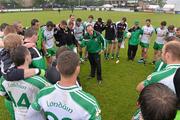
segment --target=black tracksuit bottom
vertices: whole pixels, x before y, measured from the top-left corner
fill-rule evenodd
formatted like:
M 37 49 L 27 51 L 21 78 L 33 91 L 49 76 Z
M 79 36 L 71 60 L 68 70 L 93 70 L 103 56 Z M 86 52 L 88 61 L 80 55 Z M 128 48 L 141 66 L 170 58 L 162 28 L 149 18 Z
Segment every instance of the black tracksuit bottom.
M 135 58 L 138 47 L 138 45 L 128 45 L 128 60 L 134 60 L 134 58 Z
M 95 77 L 95 73 L 97 70 L 97 79 L 98 81 L 102 80 L 101 64 L 101 59 L 99 54 L 97 53 L 88 53 L 88 58 L 90 63 L 91 69 L 90 77 L 91 75 L 91 77 Z

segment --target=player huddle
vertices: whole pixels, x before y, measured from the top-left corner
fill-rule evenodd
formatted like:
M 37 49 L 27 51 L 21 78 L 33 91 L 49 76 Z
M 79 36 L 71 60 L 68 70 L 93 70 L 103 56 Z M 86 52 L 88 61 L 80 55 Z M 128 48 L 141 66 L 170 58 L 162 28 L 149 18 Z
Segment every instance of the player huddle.
M 75 15 L 70 15 L 68 20 L 62 20 L 59 24 L 55 25 L 52 21 L 48 21 L 45 25 L 41 26 L 39 20 L 32 18 L 31 25 L 28 29 L 23 28 L 22 23 L 18 21 L 11 25 L 4 23 L 0 26 L 1 33 L 0 48 L 1 46 L 0 57 L 1 74 L 0 87 L 0 95 L 5 97 L 5 103 L 6 107 L 10 113 L 12 120 L 56 120 L 60 119 L 65 120 L 88 120 L 101 120 L 101 111 L 95 98 L 91 95 L 83 91 L 78 77 L 80 70 L 80 62 L 83 63 L 85 59 L 89 59 L 91 70 L 88 79 L 95 77 L 97 73 L 98 84 L 101 84 L 102 80 L 101 65 L 101 54 L 104 53 L 104 58 L 107 60 L 116 58 L 118 62 L 120 57 L 119 54 L 120 48 L 125 46 L 124 45 L 125 40 L 128 40 L 128 60 L 134 60 L 139 44 L 142 48 L 142 58 L 137 62 L 146 64 L 147 54 L 152 34 L 153 36 L 154 31 L 157 35 L 154 45 L 154 60 L 153 62 L 156 66 L 156 70 L 144 81 L 137 86 L 137 90 L 141 92 L 138 102 L 139 107 L 137 112 L 132 119 L 137 120 L 152 120 L 152 115 L 154 120 L 172 120 L 175 118 L 177 110 L 176 108 L 178 103 L 177 101 L 176 94 L 179 98 L 179 84 L 180 52 L 180 44 L 179 40 L 180 36 L 180 28 L 176 28 L 172 25 L 166 26 L 166 22 L 162 21 L 159 27 L 155 29 L 151 24 L 151 20 L 147 18 L 146 23 L 143 27 L 139 27 L 139 21 L 134 21 L 134 25 L 128 29 L 127 19 L 124 16 L 118 23 L 113 23 L 111 19 L 108 19 L 105 23 L 100 17 L 95 23 L 93 15 L 89 16 L 87 21 L 83 22 L 81 18 L 75 19 Z M 159 111 L 154 108 L 154 103 L 161 110 L 167 112 L 163 114 L 159 114 Z M 151 101 L 150 104 L 147 100 Z M 102 35 L 103 31 L 105 35 Z

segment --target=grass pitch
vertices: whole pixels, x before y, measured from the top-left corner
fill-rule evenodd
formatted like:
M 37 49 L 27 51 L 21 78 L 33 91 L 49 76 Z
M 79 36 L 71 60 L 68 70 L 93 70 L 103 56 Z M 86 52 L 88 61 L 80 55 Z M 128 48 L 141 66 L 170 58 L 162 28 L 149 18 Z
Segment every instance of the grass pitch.
M 129 120 L 132 116 L 135 111 L 136 106 L 136 102 L 138 95 L 135 89 L 136 85 L 141 81 L 145 79 L 153 70 L 154 65 L 148 64 L 145 66 L 142 64 L 138 64 L 137 61 L 140 57 L 141 50 L 139 46 L 138 52 L 136 57 L 135 62 L 127 61 L 127 41 L 126 43 L 126 47 L 120 51 L 120 61 L 117 65 L 115 60 L 105 61 L 102 55 L 102 67 L 103 81 L 102 85 L 98 86 L 96 79 L 86 80 L 86 79 L 89 74 L 90 67 L 88 62 L 81 65 L 81 71 L 80 76 L 82 85 L 84 90 L 90 93 L 95 96 L 99 103 L 102 111 L 102 118 L 105 120 Z M 95 19 L 102 17 L 104 21 L 110 18 L 115 22 L 119 21 L 123 17 L 127 17 L 127 21 L 130 28 L 133 24 L 133 21 L 139 20 L 141 26 L 145 24 L 145 19 L 150 18 L 154 27 L 158 27 L 161 21 L 166 20 L 168 24 L 173 24 L 180 27 L 179 21 L 180 19 L 180 15 L 169 14 L 151 13 L 138 13 L 118 12 L 104 11 L 106 12 L 88 11 L 74 11 L 75 18 L 81 17 L 85 21 L 90 14 L 94 15 Z M 48 20 L 52 20 L 55 23 L 59 23 L 63 19 L 67 20 L 71 12 L 69 11 L 62 11 L 59 15 L 57 11 L 52 12 L 47 11 L 43 12 L 39 12 L 5 13 L 0 13 L 0 23 L 5 22 L 12 24 L 15 20 L 22 21 L 24 26 L 30 26 L 31 19 L 36 18 L 40 20 L 41 24 L 45 24 Z M 0 120 L 8 120 L 10 119 L 9 115 L 4 106 L 4 102 L 3 97 L 0 97 Z M 155 34 L 154 33 L 150 46 L 149 53 L 149 57 L 148 61 L 151 62 L 153 54 L 153 42 L 155 38 Z

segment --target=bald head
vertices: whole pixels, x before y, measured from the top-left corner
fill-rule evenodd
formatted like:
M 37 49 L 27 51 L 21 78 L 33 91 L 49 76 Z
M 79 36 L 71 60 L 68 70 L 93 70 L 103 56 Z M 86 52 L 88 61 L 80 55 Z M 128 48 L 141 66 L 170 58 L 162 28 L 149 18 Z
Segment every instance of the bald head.
M 162 57 L 165 62 L 169 64 L 173 64 L 170 62 L 179 61 L 180 64 L 180 51 L 179 53 L 180 49 L 180 42 L 178 41 L 170 41 L 172 42 L 168 42 L 168 43 L 164 45 L 162 52 Z

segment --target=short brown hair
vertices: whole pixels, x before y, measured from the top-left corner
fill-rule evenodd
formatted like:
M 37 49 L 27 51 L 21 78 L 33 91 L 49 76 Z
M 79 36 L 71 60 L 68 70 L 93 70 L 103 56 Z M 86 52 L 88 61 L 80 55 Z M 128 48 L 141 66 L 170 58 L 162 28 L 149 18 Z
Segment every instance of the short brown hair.
M 57 51 L 56 53 L 56 57 L 57 59 L 59 55 L 65 51 L 69 51 L 70 49 L 65 46 L 61 46 Z
M 77 54 L 71 51 L 64 51 L 63 53 L 59 55 L 57 62 L 57 65 L 58 69 L 62 76 L 66 77 L 70 77 L 71 76 L 75 73 L 77 66 L 79 66 L 79 58 Z
M 27 48 L 24 46 L 19 46 L 15 49 L 14 50 L 11 54 L 11 57 L 13 61 L 16 66 L 19 66 L 24 64 L 26 60 L 26 57 L 29 53 L 30 55 L 28 48 Z
M 173 58 L 177 60 L 180 60 L 180 51 L 179 53 L 180 49 L 180 42 L 178 41 L 170 41 L 172 42 L 167 42 L 169 43 L 165 44 L 164 48 L 165 52 L 170 52 L 171 53 Z
M 140 94 L 139 101 L 140 106 L 142 114 L 143 119 L 146 120 L 174 120 L 175 117 L 177 112 L 177 108 L 178 100 L 175 94 L 171 89 L 164 85 L 160 83 L 157 83 L 150 85 L 144 88 Z
M 30 28 L 29 27 L 26 31 L 25 29 L 24 37 L 27 38 L 31 38 L 32 36 L 37 34 L 37 33 L 34 29 Z
M 179 26 L 176 30 L 176 31 L 180 31 L 180 27 Z
M 9 25 L 7 26 L 6 26 L 4 30 L 4 34 L 5 36 L 9 34 L 10 33 L 17 33 L 17 32 L 14 26 L 13 25 Z
M 166 37 L 165 40 L 167 42 L 178 40 L 180 39 L 174 36 L 168 36 L 170 37 Z
M 64 20 L 62 20 L 61 23 L 61 25 L 67 25 L 67 22 Z
M 169 25 L 168 28 L 168 30 L 174 30 L 175 26 L 173 25 Z
M 23 37 L 19 35 L 12 33 L 8 34 L 3 40 L 4 40 L 4 48 L 8 50 L 12 50 L 21 45 L 22 45 Z
M 93 15 L 89 15 L 88 18 L 90 18 L 94 19 L 94 16 Z

